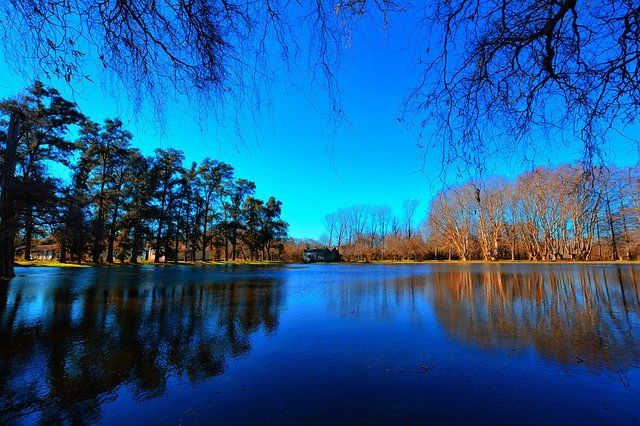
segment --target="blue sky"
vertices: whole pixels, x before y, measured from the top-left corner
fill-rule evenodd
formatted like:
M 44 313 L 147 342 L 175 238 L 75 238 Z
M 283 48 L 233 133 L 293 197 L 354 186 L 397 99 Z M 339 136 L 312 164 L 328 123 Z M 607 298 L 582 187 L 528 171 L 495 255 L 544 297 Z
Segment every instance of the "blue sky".
M 255 118 L 258 127 L 249 118 L 241 127 L 246 144 L 237 142 L 232 124 L 222 125 L 213 118 L 199 125 L 188 104 L 169 105 L 165 125 L 166 131 L 162 133 L 147 119 L 136 117 L 126 99 L 114 99 L 101 89 L 101 85 L 88 83 L 84 91 L 74 96 L 82 111 L 93 119 L 100 122 L 109 117 L 121 117 L 135 137 L 134 144 L 150 155 L 156 147 L 174 147 L 185 151 L 186 166 L 207 156 L 230 164 L 236 169 L 236 176 L 256 181 L 258 197 L 265 199 L 272 195 L 283 202 L 283 216 L 290 224 L 290 236 L 317 238 L 324 232 L 323 219 L 325 215 L 338 209 L 357 204 L 377 205 L 389 204 L 399 216 L 404 199 L 419 199 L 421 204 L 416 216 L 416 222 L 423 220 L 430 199 L 440 187 L 438 162 L 418 148 L 415 136 L 397 120 L 399 104 L 418 77 L 411 66 L 414 51 L 404 40 L 401 29 L 391 28 L 388 34 L 367 34 L 368 43 L 356 33 L 352 42 L 353 47 L 347 51 L 346 69 L 338 75 L 342 92 L 342 105 L 351 124 L 335 128 L 326 114 L 329 104 L 321 98 L 311 103 L 305 95 L 304 79 L 294 73 L 290 80 L 282 75 L 271 89 L 273 103 L 261 110 L 261 115 Z M 30 83 L 4 69 L 0 73 L 0 98 L 12 96 Z M 553 163 L 576 160 L 580 155 L 570 150 L 558 150 L 549 160 Z M 520 164 L 512 164 L 509 169 L 503 168 L 500 173 L 510 175 L 521 171 Z M 42 79 L 46 83 L 66 94 L 64 85 Z M 618 154 L 621 161 L 631 162 L 624 152 Z
M 303 79 L 281 77 L 272 91 L 272 105 L 262 109 L 256 125 L 249 120 L 241 127 L 246 143 L 237 143 L 232 123 L 222 126 L 212 118 L 201 127 L 185 104 L 168 109 L 165 133 L 160 132 L 148 119 L 137 120 L 125 98 L 114 100 L 96 84 L 87 83 L 85 89 L 74 97 L 83 112 L 96 121 L 109 117 L 120 116 L 134 135 L 134 145 L 150 155 L 156 147 L 174 147 L 185 151 L 185 165 L 208 156 L 230 164 L 236 169 L 236 176 L 256 181 L 258 196 L 265 199 L 272 195 L 283 202 L 283 216 L 290 224 L 289 235 L 299 238 L 317 238 L 324 232 L 323 219 L 325 215 L 338 209 L 356 204 L 389 204 L 399 216 L 404 199 L 421 199 L 417 222 L 425 216 L 429 198 L 437 188 L 423 171 L 423 152 L 417 147 L 415 138 L 396 118 L 399 104 L 410 85 L 409 52 L 389 43 L 376 46 L 363 42 L 347 51 L 347 69 L 339 75 L 342 92 L 342 103 L 351 125 L 342 124 L 336 129 L 326 113 L 329 105 L 321 99 L 310 102 L 305 92 Z M 5 69 L 0 74 L 0 98 L 12 96 L 31 83 Z M 64 85 L 42 79 L 45 83 L 55 87 L 69 98 Z M 435 163 L 424 169 L 435 168 Z

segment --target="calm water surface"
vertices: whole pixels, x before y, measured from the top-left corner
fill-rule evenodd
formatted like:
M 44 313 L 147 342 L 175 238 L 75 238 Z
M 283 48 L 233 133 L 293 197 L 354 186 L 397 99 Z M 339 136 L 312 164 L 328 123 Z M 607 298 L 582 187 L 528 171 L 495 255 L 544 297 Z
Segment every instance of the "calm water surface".
M 640 423 L 640 267 L 628 265 L 477 265 L 316 265 L 275 268 L 152 267 L 67 269 L 45 268 L 17 268 L 17 278 L 0 284 L 0 424 L 63 423 L 154 424 L 380 424 L 436 422 L 459 423 Z

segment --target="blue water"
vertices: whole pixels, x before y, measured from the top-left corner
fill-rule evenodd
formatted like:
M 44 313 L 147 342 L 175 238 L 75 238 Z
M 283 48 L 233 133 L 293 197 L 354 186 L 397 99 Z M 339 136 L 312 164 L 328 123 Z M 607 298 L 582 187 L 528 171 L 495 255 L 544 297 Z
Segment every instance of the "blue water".
M 640 267 L 634 265 L 514 264 L 479 265 L 315 265 L 262 268 L 250 267 L 132 267 L 67 269 L 47 268 L 17 268 L 18 277 L 0 285 L 0 424 L 26 423 L 185 424 L 373 424 L 426 423 L 640 423 Z

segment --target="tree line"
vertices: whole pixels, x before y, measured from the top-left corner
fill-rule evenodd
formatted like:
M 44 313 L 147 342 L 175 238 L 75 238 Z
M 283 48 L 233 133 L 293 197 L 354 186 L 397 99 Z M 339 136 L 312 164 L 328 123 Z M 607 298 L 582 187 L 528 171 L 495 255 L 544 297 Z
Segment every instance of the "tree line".
M 504 259 L 519 259 L 552 261 L 564 259 L 577 260 L 636 260 L 640 254 L 640 166 L 620 168 L 591 168 L 565 164 L 553 167 L 540 167 L 517 176 L 514 182 L 495 177 L 484 182 L 470 180 L 462 185 L 445 189 L 432 201 L 428 222 L 430 238 L 462 260 L 473 259 L 493 260 Z
M 117 118 L 98 123 L 80 113 L 75 104 L 63 98 L 57 90 L 36 81 L 21 97 L 1 102 L 0 138 L 2 143 L 2 200 L 0 220 L 0 248 L 11 263 L 18 248 L 27 261 L 31 260 L 34 244 L 43 242 L 59 245 L 59 261 L 64 262 L 137 262 L 142 258 L 154 261 L 202 260 L 271 259 L 276 255 L 289 226 L 281 217 L 281 202 L 272 197 L 265 201 L 255 197 L 256 183 L 235 176 L 231 165 L 208 157 L 185 166 L 184 152 L 171 148 L 157 148 L 150 157 L 131 145 L 133 136 Z M 70 178 L 66 181 L 52 172 L 62 167 L 70 169 Z
M 586 167 L 576 165 L 565 164 L 557 166 L 545 166 L 523 173 L 512 180 L 499 177 L 472 180 L 444 188 L 431 200 L 426 218 L 419 223 L 415 223 L 415 214 L 419 200 L 406 200 L 398 217 L 389 206 L 371 206 L 359 205 L 339 210 L 325 217 L 325 233 L 320 239 L 323 244 L 337 247 L 347 260 L 363 261 L 376 260 L 521 260 L 544 261 L 569 260 L 635 260 L 640 258 L 640 165 L 622 168 Z M 294 243 L 288 245 L 288 251 L 296 251 Z
M 390 205 L 365 205 L 361 204 L 339 209 L 326 215 L 323 220 L 325 231 L 317 242 L 312 240 L 295 241 L 289 240 L 285 248 L 286 255 L 294 260 L 302 255 L 301 251 L 305 246 L 321 245 L 338 248 L 345 261 L 392 260 L 425 260 L 425 254 L 421 248 L 424 244 L 423 237 L 419 229 L 415 226 L 416 213 L 421 201 L 414 199 L 408 199 L 403 202 L 401 216 L 396 215 Z

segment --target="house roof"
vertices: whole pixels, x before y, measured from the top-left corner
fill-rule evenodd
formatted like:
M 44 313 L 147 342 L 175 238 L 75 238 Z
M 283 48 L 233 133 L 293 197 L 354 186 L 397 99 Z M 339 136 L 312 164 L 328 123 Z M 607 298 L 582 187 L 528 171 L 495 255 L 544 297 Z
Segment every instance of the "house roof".
M 309 248 L 304 250 L 305 253 L 316 253 L 318 252 L 331 251 L 327 248 L 315 248 L 311 249 Z

